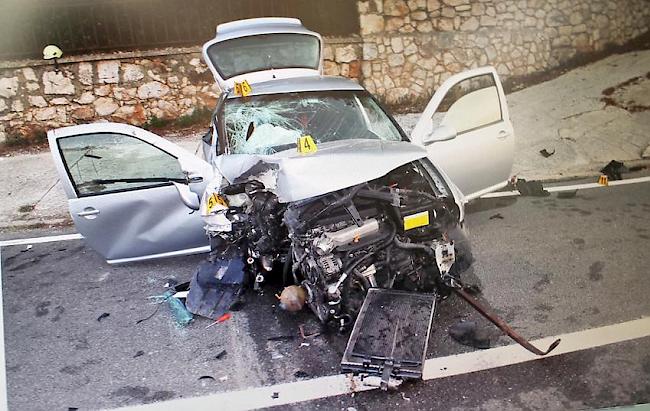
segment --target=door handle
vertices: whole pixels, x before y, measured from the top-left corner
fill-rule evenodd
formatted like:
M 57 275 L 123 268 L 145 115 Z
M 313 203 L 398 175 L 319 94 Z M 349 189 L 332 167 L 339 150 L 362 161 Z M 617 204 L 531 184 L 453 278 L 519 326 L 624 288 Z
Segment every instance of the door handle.
M 508 136 L 508 132 L 505 130 L 500 130 L 498 133 L 497 137 L 500 139 L 504 139 L 505 138 Z
M 96 209 L 91 207 L 87 207 L 82 211 L 76 214 L 81 217 L 83 217 L 89 219 L 94 219 L 100 212 L 100 211 Z

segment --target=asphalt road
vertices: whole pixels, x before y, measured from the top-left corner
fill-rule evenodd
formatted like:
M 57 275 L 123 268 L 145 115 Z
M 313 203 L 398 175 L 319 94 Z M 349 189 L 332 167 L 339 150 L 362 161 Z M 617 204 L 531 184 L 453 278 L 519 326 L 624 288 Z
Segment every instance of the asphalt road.
M 111 267 L 79 240 L 54 243 L 5 247 L 1 250 L 9 408 L 19 410 L 87 409 L 106 408 L 193 396 L 335 374 L 348 337 L 321 329 L 308 310 L 294 315 L 279 310 L 274 296 L 279 287 L 269 286 L 261 296 L 249 292 L 246 303 L 227 322 L 207 329 L 208 320 L 198 319 L 185 329 L 176 328 L 165 305 L 149 320 L 135 324 L 156 310 L 146 297 L 161 294 L 168 279 L 188 280 L 202 256 L 194 256 Z M 572 332 L 650 316 L 648 256 L 650 241 L 650 182 L 632 185 L 580 191 L 575 198 L 527 197 L 480 200 L 470 206 L 466 220 L 477 261 L 465 281 L 482 285 L 482 299 L 528 338 Z M 317 400 L 292 406 L 297 409 L 455 409 L 577 409 L 650 402 L 650 338 L 645 338 L 517 365 L 432 381 L 406 383 L 396 394 L 377 391 Z M 451 340 L 446 330 L 460 319 L 475 319 L 491 333 L 493 346 L 512 343 L 453 295 L 440 304 L 426 357 L 430 358 L 474 350 Z M 309 333 L 323 333 L 304 341 L 297 337 L 299 324 Z M 39 232 L 23 232 L 21 236 L 36 236 Z

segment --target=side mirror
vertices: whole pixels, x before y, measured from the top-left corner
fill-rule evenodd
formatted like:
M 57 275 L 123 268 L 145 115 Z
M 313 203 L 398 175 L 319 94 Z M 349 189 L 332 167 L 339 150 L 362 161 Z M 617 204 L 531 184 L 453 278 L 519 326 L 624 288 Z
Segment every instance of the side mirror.
M 199 210 L 200 206 L 200 200 L 198 195 L 190 190 L 188 185 L 182 184 L 176 182 L 172 182 L 179 194 L 181 201 L 189 208 L 193 210 Z
M 450 140 L 456 137 L 457 135 L 456 129 L 448 125 L 441 125 L 433 130 L 433 131 L 425 136 L 423 140 L 423 144 L 426 145 L 431 144 L 435 142 L 438 142 Z

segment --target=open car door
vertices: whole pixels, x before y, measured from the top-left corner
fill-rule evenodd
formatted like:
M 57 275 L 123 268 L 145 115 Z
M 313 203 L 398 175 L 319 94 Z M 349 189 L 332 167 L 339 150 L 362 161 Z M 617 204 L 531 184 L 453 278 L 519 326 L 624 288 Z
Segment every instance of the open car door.
M 410 136 L 412 141 L 426 147 L 430 159 L 447 174 L 464 196 L 465 202 L 505 186 L 510 178 L 514 153 L 514 134 L 508 111 L 504 92 L 495 69 L 491 67 L 484 67 L 460 73 L 447 79 L 435 93 Z
M 109 123 L 97 123 L 61 128 L 48 132 L 48 140 L 63 187 L 68 199 L 70 213 L 77 229 L 85 238 L 88 245 L 106 258 L 109 263 L 116 263 L 210 251 L 199 210 L 200 196 L 213 175 L 212 166 L 172 143 L 148 131 L 125 124 Z

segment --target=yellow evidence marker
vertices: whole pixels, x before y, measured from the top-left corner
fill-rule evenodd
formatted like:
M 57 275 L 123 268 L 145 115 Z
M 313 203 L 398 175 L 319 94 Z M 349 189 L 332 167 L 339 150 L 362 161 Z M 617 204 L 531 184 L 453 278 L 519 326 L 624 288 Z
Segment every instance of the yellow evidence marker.
M 598 184 L 605 186 L 608 186 L 608 179 L 607 175 L 602 175 L 599 177 Z
M 302 154 L 311 154 L 317 152 L 317 146 L 313 139 L 310 135 L 306 135 L 299 138 L 297 142 L 297 151 Z
M 245 80 L 241 83 L 235 82 L 234 84 L 235 94 L 245 97 L 249 95 L 252 91 L 252 88 L 249 83 Z
M 403 217 L 404 227 L 405 231 L 411 229 L 429 225 L 429 211 L 425 211 L 406 216 Z
M 208 198 L 207 203 L 207 213 L 210 214 L 213 210 L 218 209 L 226 209 L 228 208 L 228 204 L 227 200 L 223 197 L 215 193 L 214 193 Z

